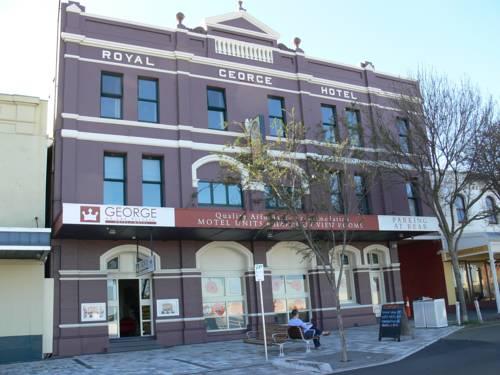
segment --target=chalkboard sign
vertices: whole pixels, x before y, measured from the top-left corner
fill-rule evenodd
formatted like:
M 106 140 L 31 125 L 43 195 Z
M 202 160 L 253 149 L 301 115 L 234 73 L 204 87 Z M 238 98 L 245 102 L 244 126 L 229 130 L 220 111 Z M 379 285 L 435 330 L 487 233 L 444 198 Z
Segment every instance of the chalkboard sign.
M 380 318 L 379 335 L 379 341 L 384 337 L 389 337 L 393 338 L 398 341 L 400 341 L 401 331 L 401 324 L 404 313 L 404 308 L 403 304 L 386 304 L 382 306 Z

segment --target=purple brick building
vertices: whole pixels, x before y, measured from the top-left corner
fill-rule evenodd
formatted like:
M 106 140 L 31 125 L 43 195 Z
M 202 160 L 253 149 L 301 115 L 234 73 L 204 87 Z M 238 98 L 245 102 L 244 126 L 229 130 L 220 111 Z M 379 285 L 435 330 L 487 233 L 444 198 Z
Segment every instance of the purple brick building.
M 240 191 L 239 184 L 220 184 L 220 154 L 238 135 L 238 123 L 261 114 L 265 117 L 267 137 L 281 136 L 282 128 L 269 126 L 271 120 L 286 124 L 283 109 L 295 109 L 297 118 L 312 128 L 308 137 L 318 137 L 314 127 L 330 126 L 329 138 L 317 141 L 335 141 L 352 135 L 338 118 L 348 117 L 363 130 L 353 136 L 367 158 L 377 158 L 370 142 L 370 109 L 383 110 L 389 125 L 396 127 L 397 117 L 387 102 L 398 85 L 415 85 L 412 81 L 377 72 L 369 62 L 357 67 L 309 57 L 297 46 L 291 49 L 278 42 L 279 34 L 243 10 L 205 19 L 207 25 L 191 29 L 182 24 L 183 14 L 178 14 L 178 28 L 157 27 L 90 14 L 78 3 L 63 4 L 60 22 L 56 92 L 57 104 L 54 130 L 52 207 L 53 245 L 49 266 L 55 280 L 54 355 L 67 355 L 110 351 L 132 338 L 164 346 L 243 338 L 248 330 L 258 327 L 258 306 L 253 270 L 255 263 L 265 264 L 264 303 L 268 321 L 287 323 L 287 312 L 294 306 L 327 329 L 336 327 L 333 293 L 314 261 L 304 262 L 296 252 L 299 239 L 291 238 L 286 231 L 277 231 L 272 238 L 258 235 L 259 222 L 267 207 L 249 198 L 263 191 Z M 366 204 L 366 223 L 349 246 L 341 298 L 345 309 L 345 321 L 348 326 L 374 323 L 381 303 L 403 301 L 397 245 L 399 239 L 436 229 L 428 209 L 408 198 L 405 186 L 382 181 L 371 191 Z M 237 222 L 242 210 L 247 211 L 248 222 Z M 353 111 L 353 101 L 364 111 Z

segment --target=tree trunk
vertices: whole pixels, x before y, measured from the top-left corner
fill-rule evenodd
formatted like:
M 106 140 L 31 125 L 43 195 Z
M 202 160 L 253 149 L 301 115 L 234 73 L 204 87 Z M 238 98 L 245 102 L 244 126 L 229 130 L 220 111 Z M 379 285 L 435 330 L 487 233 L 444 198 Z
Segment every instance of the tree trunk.
M 469 321 L 468 316 L 467 308 L 460 269 L 459 264 L 458 255 L 455 249 L 455 239 L 452 237 L 448 237 L 446 238 L 448 249 L 448 253 L 450 256 L 456 283 L 456 292 L 458 300 L 460 303 L 460 309 L 463 322 Z
M 348 362 L 347 343 L 343 321 L 342 312 L 341 307 L 340 300 L 338 296 L 338 290 L 336 290 L 336 297 L 335 295 L 336 306 L 337 318 L 339 335 L 341 347 L 341 361 L 343 362 Z

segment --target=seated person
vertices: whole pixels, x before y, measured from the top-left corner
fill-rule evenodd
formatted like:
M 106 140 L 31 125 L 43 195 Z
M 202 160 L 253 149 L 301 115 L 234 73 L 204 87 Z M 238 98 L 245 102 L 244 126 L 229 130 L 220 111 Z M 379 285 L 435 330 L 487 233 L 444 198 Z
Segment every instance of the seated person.
M 288 323 L 289 327 L 293 326 L 302 328 L 304 334 L 304 338 L 309 339 L 313 338 L 315 348 L 319 348 L 321 346 L 319 336 L 323 334 L 328 335 L 331 333 L 327 331 L 323 332 L 322 330 L 317 328 L 314 324 L 310 323 L 306 323 L 302 321 L 299 317 L 299 313 L 297 309 L 293 309 L 291 313 L 291 317 Z

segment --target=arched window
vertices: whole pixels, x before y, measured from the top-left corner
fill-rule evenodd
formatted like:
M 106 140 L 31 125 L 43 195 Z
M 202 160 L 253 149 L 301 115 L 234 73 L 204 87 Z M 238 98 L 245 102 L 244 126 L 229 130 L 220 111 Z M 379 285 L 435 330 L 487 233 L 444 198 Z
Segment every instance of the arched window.
M 495 201 L 491 196 L 487 196 L 486 199 L 486 206 L 487 210 L 491 213 L 488 217 L 488 222 L 491 224 L 498 224 L 498 217 L 496 211 L 497 209 Z
M 378 316 L 380 312 L 380 305 L 386 302 L 385 291 L 385 286 L 383 268 L 389 260 L 388 257 L 388 249 L 384 248 L 379 248 L 372 245 L 365 249 L 366 261 L 369 266 L 369 274 L 372 302 L 375 314 Z
M 349 253 L 345 253 L 340 255 L 338 261 L 343 264 L 342 275 L 339 291 L 339 298 L 342 303 L 354 303 L 355 301 L 354 285 L 353 274 L 353 269 L 354 260 L 353 262 L 354 255 Z M 337 272 L 341 271 L 339 267 Z
M 458 222 L 462 223 L 466 220 L 467 216 L 466 217 L 465 202 L 463 196 L 459 195 L 456 198 L 454 203 Z
M 202 276 L 201 282 L 202 292 L 203 313 L 207 330 L 210 331 L 240 329 L 246 328 L 247 321 L 246 310 L 245 284 L 244 273 L 253 266 L 250 251 L 239 244 L 234 242 L 213 242 L 198 250 L 196 257 L 197 261 L 197 267 L 201 270 Z
M 310 305 L 309 286 L 307 274 L 310 262 L 304 259 L 302 254 L 300 254 L 300 249 L 306 249 L 304 244 L 297 242 L 280 242 L 268 251 L 266 255 L 268 265 L 271 269 L 272 273 L 272 283 L 273 303 L 276 322 L 284 324 L 288 322 L 290 310 L 298 309 L 301 319 L 309 321 L 310 316 Z

